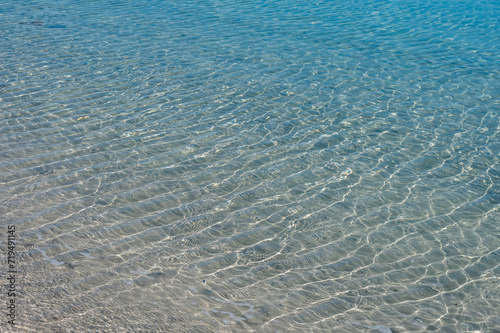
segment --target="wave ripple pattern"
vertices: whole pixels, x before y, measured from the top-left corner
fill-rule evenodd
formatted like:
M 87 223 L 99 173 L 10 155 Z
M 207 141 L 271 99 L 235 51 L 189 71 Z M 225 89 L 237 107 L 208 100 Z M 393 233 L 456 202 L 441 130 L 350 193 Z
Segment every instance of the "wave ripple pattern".
M 2 259 L 7 250 L 6 225 L 16 225 L 19 270 L 18 327 L 25 332 L 425 332 L 500 332 L 500 217 L 500 118 L 500 7 L 497 0 L 335 1 L 276 0 L 238 1 L 213 0 L 151 1 L 0 0 L 0 202 Z M 9 329 L 3 317 L 0 330 Z M 5 262 L 0 268 L 3 277 L 7 270 Z

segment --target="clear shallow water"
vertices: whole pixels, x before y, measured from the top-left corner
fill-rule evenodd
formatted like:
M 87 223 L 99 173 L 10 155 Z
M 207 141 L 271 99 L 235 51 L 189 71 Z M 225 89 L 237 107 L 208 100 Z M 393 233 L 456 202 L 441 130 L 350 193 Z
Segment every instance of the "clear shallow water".
M 0 206 L 2 218 L 2 254 L 6 251 L 6 224 L 16 224 L 20 275 L 18 319 L 21 331 L 34 331 L 298 332 L 396 332 L 419 331 L 460 332 L 497 332 L 500 325 L 499 137 L 500 7 L 497 1 L 419 1 L 410 3 L 395 1 L 280 1 L 211 1 L 27 1 L 23 3 L 0 1 Z

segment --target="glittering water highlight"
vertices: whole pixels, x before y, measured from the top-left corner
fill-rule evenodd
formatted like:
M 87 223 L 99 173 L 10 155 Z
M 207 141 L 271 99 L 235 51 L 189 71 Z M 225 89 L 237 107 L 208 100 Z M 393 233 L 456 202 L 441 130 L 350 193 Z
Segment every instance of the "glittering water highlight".
M 18 330 L 33 332 L 70 331 L 254 332 L 497 332 L 500 325 L 499 137 L 500 7 L 497 1 L 283 1 L 97 1 L 49 0 L 10 2 L 0 0 L 0 185 L 2 276 L 6 275 L 6 225 L 16 225 L 19 269 Z M 13 328 L 2 319 L 1 330 Z

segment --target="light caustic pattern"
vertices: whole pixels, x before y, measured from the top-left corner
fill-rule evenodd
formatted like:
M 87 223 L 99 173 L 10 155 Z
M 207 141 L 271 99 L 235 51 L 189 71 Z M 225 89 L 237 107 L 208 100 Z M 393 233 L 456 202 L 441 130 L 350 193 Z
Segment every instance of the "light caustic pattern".
M 40 1 L 0 2 L 0 155 L 0 212 L 4 226 L 16 224 L 18 260 L 21 273 L 18 317 L 21 330 L 34 332 L 55 331 L 274 332 L 404 332 L 413 331 L 468 332 L 496 332 L 500 325 L 499 138 L 500 10 L 497 1 L 229 1 Z

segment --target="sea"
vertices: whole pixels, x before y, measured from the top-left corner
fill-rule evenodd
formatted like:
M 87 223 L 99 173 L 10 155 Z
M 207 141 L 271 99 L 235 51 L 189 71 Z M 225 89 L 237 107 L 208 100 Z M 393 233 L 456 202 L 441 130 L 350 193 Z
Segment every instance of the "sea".
M 496 0 L 232 0 L 0 0 L 0 249 L 1 305 L 0 332 L 360 332 L 383 333 L 410 332 L 500 332 L 500 2 Z

